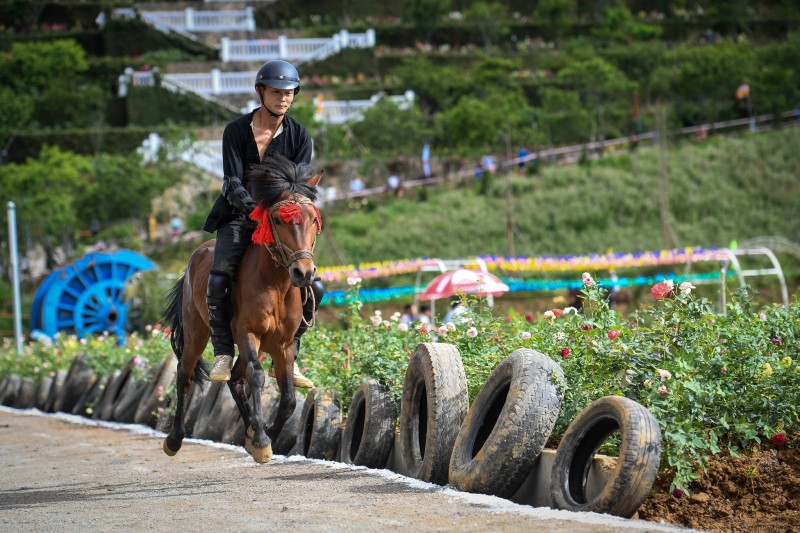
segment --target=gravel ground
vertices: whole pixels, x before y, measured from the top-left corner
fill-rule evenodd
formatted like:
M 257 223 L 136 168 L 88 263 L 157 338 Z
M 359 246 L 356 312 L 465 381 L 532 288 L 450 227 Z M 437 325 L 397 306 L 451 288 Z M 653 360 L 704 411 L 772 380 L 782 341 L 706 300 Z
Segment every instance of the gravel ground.
M 689 531 L 681 528 L 590 513 L 573 513 L 520 505 L 495 497 L 468 494 L 413 480 L 386 470 L 371 470 L 330 462 L 277 456 L 268 464 L 258 465 L 240 448 L 188 439 L 176 457 L 166 457 L 161 448 L 164 435 L 141 426 L 96 422 L 69 415 L 45 415 L 35 410 L 0 409 L 0 531 L 18 532 L 31 531 L 186 531 L 211 530 L 244 531 L 286 530 L 291 531 L 457 531 L 461 532 L 524 531 L 599 532 Z

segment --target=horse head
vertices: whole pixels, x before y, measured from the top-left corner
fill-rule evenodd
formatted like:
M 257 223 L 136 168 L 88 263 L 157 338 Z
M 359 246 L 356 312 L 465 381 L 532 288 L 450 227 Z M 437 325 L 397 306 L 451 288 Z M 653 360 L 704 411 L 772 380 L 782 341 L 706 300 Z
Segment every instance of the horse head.
M 313 260 L 313 253 L 317 236 L 322 230 L 322 220 L 318 208 L 314 205 L 317 195 L 317 185 L 324 172 L 305 164 L 296 164 L 281 156 L 271 156 L 248 173 L 248 187 L 258 206 L 249 217 L 259 223 L 253 235 L 253 243 L 265 245 L 276 264 L 287 269 L 292 284 L 299 287 L 310 286 L 316 274 L 316 267 Z

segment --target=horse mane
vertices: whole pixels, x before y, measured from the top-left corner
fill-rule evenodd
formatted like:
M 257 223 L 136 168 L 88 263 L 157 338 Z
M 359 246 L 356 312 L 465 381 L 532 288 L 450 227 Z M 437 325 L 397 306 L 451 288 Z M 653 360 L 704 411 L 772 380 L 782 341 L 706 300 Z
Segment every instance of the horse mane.
M 297 164 L 285 157 L 278 154 L 269 155 L 259 164 L 253 166 L 251 170 L 247 173 L 248 183 L 247 187 L 254 200 L 259 203 L 264 202 L 267 206 L 274 205 L 285 192 L 307 197 L 313 202 L 317 200 L 318 189 L 307 182 L 318 172 L 313 166 L 303 163 Z

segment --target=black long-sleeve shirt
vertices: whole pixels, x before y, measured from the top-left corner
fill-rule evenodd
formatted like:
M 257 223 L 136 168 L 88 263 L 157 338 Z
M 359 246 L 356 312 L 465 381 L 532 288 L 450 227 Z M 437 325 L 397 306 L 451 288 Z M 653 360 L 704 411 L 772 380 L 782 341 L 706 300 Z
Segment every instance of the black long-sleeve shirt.
M 223 169 L 226 176 L 238 176 L 246 187 L 247 183 L 246 174 L 252 167 L 260 162 L 258 148 L 252 129 L 254 110 L 241 116 L 228 124 L 223 132 Z M 277 153 L 297 163 L 310 163 L 313 149 L 313 141 L 306 128 L 290 116 L 284 116 L 282 123 L 283 130 L 278 136 L 273 138 L 266 150 L 265 155 Z M 205 222 L 203 229 L 212 233 L 235 218 L 237 212 L 224 196 L 220 194 Z

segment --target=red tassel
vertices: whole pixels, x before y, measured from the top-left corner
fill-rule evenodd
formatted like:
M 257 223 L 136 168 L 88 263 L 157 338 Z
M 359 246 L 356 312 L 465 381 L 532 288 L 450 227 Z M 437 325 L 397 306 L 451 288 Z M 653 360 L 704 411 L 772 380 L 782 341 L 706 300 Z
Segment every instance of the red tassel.
M 258 225 L 252 236 L 252 241 L 256 244 L 260 245 L 263 244 L 267 245 L 275 242 L 269 218 L 269 208 L 264 208 L 260 202 L 259 204 L 249 216 L 251 220 L 257 221 Z
M 317 233 L 320 233 L 322 230 L 322 219 L 321 214 L 317 206 L 313 204 L 313 207 L 316 213 L 317 217 L 316 226 L 317 224 Z
M 300 224 L 302 221 L 302 207 L 298 204 L 287 204 L 282 206 L 278 210 L 278 214 L 284 222 L 288 223 L 290 222 L 293 224 Z

